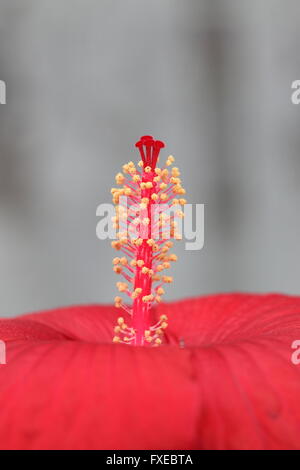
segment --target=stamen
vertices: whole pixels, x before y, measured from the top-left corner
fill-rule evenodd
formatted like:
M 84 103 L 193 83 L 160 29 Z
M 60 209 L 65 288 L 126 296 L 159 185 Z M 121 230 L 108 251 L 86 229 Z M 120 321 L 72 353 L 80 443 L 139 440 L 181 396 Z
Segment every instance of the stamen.
M 124 344 L 159 346 L 163 340 L 164 331 L 168 325 L 166 316 L 162 315 L 157 323 L 151 326 L 151 307 L 153 302 L 160 303 L 165 290 L 162 286 L 173 281 L 172 277 L 158 274 L 162 271 L 170 268 L 172 262 L 177 261 L 177 255 L 167 253 L 173 245 L 171 241 L 163 238 L 179 238 L 178 232 L 175 221 L 162 212 L 157 220 L 152 221 L 152 205 L 161 203 L 169 207 L 176 204 L 183 206 L 186 202 L 184 198 L 174 199 L 174 194 L 178 195 L 185 194 L 185 190 L 181 187 L 180 173 L 177 167 L 170 168 L 174 161 L 174 157 L 170 155 L 162 169 L 157 166 L 160 150 L 164 147 L 164 143 L 158 140 L 154 140 L 152 136 L 143 136 L 136 144 L 140 154 L 141 160 L 136 167 L 133 162 L 129 162 L 123 166 L 123 173 L 116 174 L 116 183 L 122 187 L 111 189 L 113 201 L 116 205 L 116 216 L 111 220 L 118 231 L 117 240 L 112 242 L 112 247 L 122 253 L 115 257 L 112 262 L 114 271 L 123 277 L 126 282 L 116 282 L 119 292 L 127 295 L 133 303 L 131 308 L 125 304 L 120 296 L 115 296 L 115 307 L 123 309 L 132 319 L 128 327 L 123 317 L 119 317 L 114 332 L 113 342 Z M 131 204 L 136 204 L 138 208 L 138 213 L 129 206 L 129 211 L 120 196 L 126 196 Z M 154 229 L 161 238 L 157 240 L 151 237 Z M 184 217 L 183 211 L 177 211 L 177 217 Z M 128 233 L 128 223 L 131 227 Z

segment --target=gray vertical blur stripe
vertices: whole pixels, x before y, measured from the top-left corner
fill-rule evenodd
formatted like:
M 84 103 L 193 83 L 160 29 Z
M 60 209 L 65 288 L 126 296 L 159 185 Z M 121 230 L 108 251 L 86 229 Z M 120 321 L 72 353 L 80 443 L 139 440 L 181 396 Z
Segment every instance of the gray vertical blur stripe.
M 176 249 L 180 259 L 174 268 L 175 285 L 168 288 L 167 299 L 231 290 L 300 292 L 299 149 L 300 108 L 290 103 L 290 82 L 300 78 L 300 3 L 295 0 L 255 0 L 247 3 L 236 0 L 105 0 L 2 0 L 0 4 L 0 78 L 7 82 L 7 105 L 0 105 L 0 315 L 4 316 L 67 304 L 90 302 L 111 302 L 114 295 L 116 277 L 111 270 L 112 251 L 109 242 L 96 240 L 96 205 L 110 200 L 109 193 L 115 174 L 124 162 L 136 158 L 133 144 L 140 135 L 149 133 L 168 142 L 167 151 L 175 156 L 182 171 L 190 202 L 206 203 L 205 224 L 205 248 L 198 252 L 186 252 L 180 243 Z

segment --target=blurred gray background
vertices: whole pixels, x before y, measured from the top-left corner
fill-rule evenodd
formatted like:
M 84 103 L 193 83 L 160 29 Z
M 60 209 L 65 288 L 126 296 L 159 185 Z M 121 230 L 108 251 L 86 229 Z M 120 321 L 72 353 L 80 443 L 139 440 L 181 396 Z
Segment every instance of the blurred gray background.
M 111 259 L 114 255 L 109 242 L 96 239 L 96 207 L 100 202 L 110 202 L 110 189 L 122 164 L 137 157 L 133 144 L 143 134 L 151 134 L 167 143 L 166 157 L 171 152 L 182 172 L 189 202 L 205 204 L 205 245 L 202 251 L 186 251 L 178 243 L 176 251 L 180 258 L 173 271 L 175 282 L 168 290 L 166 300 L 212 292 L 233 291 L 279 291 L 300 295 L 300 133 L 300 107 L 291 103 L 291 82 L 300 78 L 300 2 L 291 0 L 96 0 L 0 0 L 0 79 L 7 83 L 7 105 L 0 105 L 0 316 L 8 316 L 63 305 L 89 302 L 111 303 L 114 296 L 116 278 L 111 269 Z

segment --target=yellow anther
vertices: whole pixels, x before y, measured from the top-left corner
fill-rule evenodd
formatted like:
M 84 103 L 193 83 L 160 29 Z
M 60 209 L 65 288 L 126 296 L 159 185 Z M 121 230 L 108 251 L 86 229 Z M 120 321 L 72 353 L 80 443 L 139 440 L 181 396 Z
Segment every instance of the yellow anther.
M 126 292 L 128 288 L 128 285 L 124 282 L 117 282 L 116 285 L 119 291 L 122 292 Z
M 140 182 L 140 187 L 142 190 L 146 189 L 146 184 L 147 183 L 143 182 L 141 184 Z
M 156 167 L 155 170 L 154 170 L 157 175 L 160 175 L 162 171 L 159 167 Z
M 122 257 L 121 259 L 120 257 L 120 262 L 123 266 L 127 265 L 127 261 L 128 262 L 126 257 Z
M 146 166 L 144 169 L 144 170 L 146 173 L 150 173 L 151 171 L 151 167 L 150 166 Z
M 174 177 L 178 177 L 180 176 L 180 172 L 178 168 L 177 167 L 173 167 L 171 171 L 172 176 Z
M 160 195 L 160 199 L 163 201 L 167 199 L 168 197 L 168 195 L 164 193 Z
M 152 182 L 146 182 L 145 184 L 147 189 L 149 189 L 153 188 L 153 186 Z
M 114 329 L 115 334 L 116 333 L 119 333 L 121 330 L 120 326 L 116 326 Z
M 131 176 L 135 175 L 137 170 L 136 169 L 135 167 L 130 167 L 129 169 L 129 173 Z
M 174 163 L 175 159 L 173 155 L 169 155 L 167 159 L 172 163 Z
M 145 197 L 144 196 L 141 200 L 142 203 L 145 204 L 149 204 L 149 198 Z
M 137 265 L 137 261 L 136 260 L 132 260 L 130 263 L 131 266 L 134 267 Z
M 141 259 L 140 259 L 136 261 L 136 263 L 138 267 L 142 267 L 144 265 L 144 261 Z
M 111 262 L 115 265 L 120 263 L 120 258 L 116 257 L 112 259 L 114 260 Z
M 158 200 L 159 197 L 158 194 L 154 193 L 151 195 L 151 199 L 154 201 Z
M 187 201 L 185 200 L 187 199 L 181 198 L 179 200 L 179 204 L 181 205 L 185 205 Z
M 129 188 L 125 188 L 124 191 L 124 195 L 126 196 L 130 196 L 132 194 L 132 190 Z
M 116 336 L 113 337 L 113 342 L 116 343 L 120 342 L 120 337 Z
M 163 321 L 161 324 L 161 328 L 164 329 L 166 329 L 168 325 L 167 322 Z
M 168 258 L 170 260 L 168 261 L 173 261 L 174 262 L 178 260 L 176 259 L 178 259 L 176 254 L 170 254 Z
M 161 302 L 161 297 L 160 296 L 156 296 L 155 298 L 156 302 L 159 302 L 157 303 Z
M 175 198 L 172 200 L 172 205 L 179 205 L 179 200 Z
M 140 246 L 142 244 L 143 240 L 142 238 L 137 238 L 134 242 L 134 243 L 136 246 Z
M 121 243 L 118 241 L 112 241 L 111 244 L 112 248 L 117 249 L 115 250 L 120 250 L 121 246 Z
M 156 338 L 155 341 L 156 344 L 158 345 L 162 343 L 162 340 L 160 338 Z
M 163 321 L 167 321 L 168 319 L 168 317 L 164 314 L 160 316 L 160 319 L 163 323 Z
M 121 274 L 122 270 L 122 267 L 120 266 L 114 266 L 113 269 L 116 274 Z
M 152 277 L 152 276 L 154 273 L 155 272 L 151 269 L 149 269 L 148 274 L 148 275 Z
M 162 281 L 166 283 L 172 283 L 173 281 L 173 277 L 169 276 L 163 276 Z
M 170 263 L 168 262 L 164 262 L 163 265 L 164 269 L 169 269 L 170 267 Z
M 147 208 L 147 204 L 143 203 L 140 203 L 140 208 L 142 209 L 146 209 Z
M 180 184 L 181 182 L 180 178 L 171 177 L 170 179 L 170 183 L 175 184 Z
M 113 203 L 115 204 L 119 203 L 119 199 L 120 195 L 119 193 L 115 193 L 112 199 Z
M 144 164 L 142 160 L 141 159 L 138 163 L 139 168 L 140 167 L 143 167 Z
M 173 188 L 173 193 L 178 194 L 185 194 L 186 192 L 184 188 L 182 188 L 180 184 L 176 184 Z
M 120 325 L 120 326 L 124 324 L 124 318 L 123 317 L 119 317 L 117 320 L 118 325 Z
M 145 330 L 144 334 L 145 338 L 149 337 L 151 334 L 150 330 Z
M 148 268 L 144 266 L 142 269 L 142 273 L 145 274 L 147 274 L 149 272 L 149 268 Z
M 159 295 L 163 295 L 165 292 L 165 290 L 161 287 L 160 286 L 157 290 L 157 294 Z
M 153 341 L 153 337 L 152 336 L 148 336 L 147 338 L 146 336 L 146 341 L 148 342 L 152 342 Z
M 115 177 L 116 183 L 119 184 L 123 184 L 125 180 L 125 178 L 123 174 L 122 173 L 118 173 Z
M 173 247 L 173 242 L 169 241 L 168 240 L 165 244 L 166 247 L 171 248 Z
M 134 300 L 136 298 L 141 294 L 142 290 L 141 288 L 136 288 L 132 294 L 131 296 Z
M 157 176 L 153 178 L 153 181 L 157 183 L 161 180 L 161 177 L 159 176 Z
M 180 210 L 176 212 L 176 215 L 180 218 L 184 218 L 185 216 L 184 212 Z
M 148 239 L 146 243 L 150 246 L 153 246 L 155 243 L 153 239 Z
M 164 268 L 163 264 L 159 264 L 158 266 L 157 264 L 156 270 L 159 272 L 163 270 Z
M 154 297 L 151 293 L 150 295 L 147 295 L 142 297 L 142 301 L 146 303 L 152 301 Z
M 145 217 L 144 219 L 143 217 L 142 224 L 147 226 L 148 224 L 149 226 L 150 220 L 148 217 Z
M 159 186 L 161 190 L 165 190 L 167 188 L 167 184 L 165 183 L 161 183 Z
M 159 245 L 157 244 L 155 244 L 152 246 L 153 252 L 157 252 L 159 249 Z
M 173 186 L 173 193 L 175 194 L 179 194 L 181 189 L 181 186 L 180 185 L 177 185 Z
M 140 181 L 140 176 L 138 175 L 133 175 L 132 180 L 137 183 L 138 182 Z
M 157 328 L 159 329 L 156 329 L 156 334 L 158 335 L 162 335 L 164 333 L 161 329 Z

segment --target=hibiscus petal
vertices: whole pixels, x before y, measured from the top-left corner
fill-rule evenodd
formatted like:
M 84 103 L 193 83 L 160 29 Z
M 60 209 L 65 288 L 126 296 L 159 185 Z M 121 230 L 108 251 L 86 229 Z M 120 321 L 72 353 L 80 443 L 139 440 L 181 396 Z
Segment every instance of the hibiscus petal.
M 19 320 L 1 320 L 0 325 L 0 335 L 9 340 L 7 344 L 7 364 L 0 366 L 0 449 L 158 449 L 188 449 L 195 447 L 197 388 L 190 359 L 190 353 L 173 347 L 160 349 L 142 348 L 111 344 L 111 333 L 110 343 L 104 344 L 101 334 L 106 332 L 106 320 L 116 312 L 112 309 L 92 306 L 61 310 L 61 319 L 57 311 L 26 316 Z M 96 319 L 94 331 L 91 319 L 98 315 L 101 321 Z M 96 332 L 100 333 L 101 342 L 95 340 Z M 27 335 L 30 326 L 31 336 Z
M 224 295 L 210 296 L 161 306 L 158 310 L 157 315 L 165 314 L 169 316 L 168 340 L 170 344 L 183 343 L 193 354 L 193 362 L 197 371 L 197 380 L 199 389 L 198 448 L 211 449 L 300 449 L 300 407 L 298 398 L 300 393 L 300 367 L 291 363 L 291 345 L 293 341 L 300 338 L 300 299 L 296 297 L 273 295 L 228 294 Z
M 268 449 L 299 449 L 300 408 L 298 398 L 300 391 L 300 368 L 291 362 L 291 343 L 300 337 L 300 299 L 295 297 L 271 295 L 227 294 L 205 297 L 160 305 L 154 313 L 158 317 L 162 314 L 168 314 L 169 325 L 166 331 L 167 345 L 157 348 L 139 348 L 111 344 L 111 331 L 118 311 L 110 306 L 80 306 L 24 316 L 17 319 L 0 321 L 0 338 L 7 342 L 7 365 L 0 365 L 0 447 L 4 449 Z
M 90 342 L 105 343 L 111 343 L 113 334 L 113 326 L 116 322 L 116 318 L 118 313 L 117 309 L 111 306 L 97 305 L 81 305 L 77 306 L 65 307 L 47 311 L 25 315 L 21 317 L 24 320 L 29 320 L 39 325 L 43 325 L 63 334 L 70 339 Z M 122 316 L 125 316 L 122 310 Z

